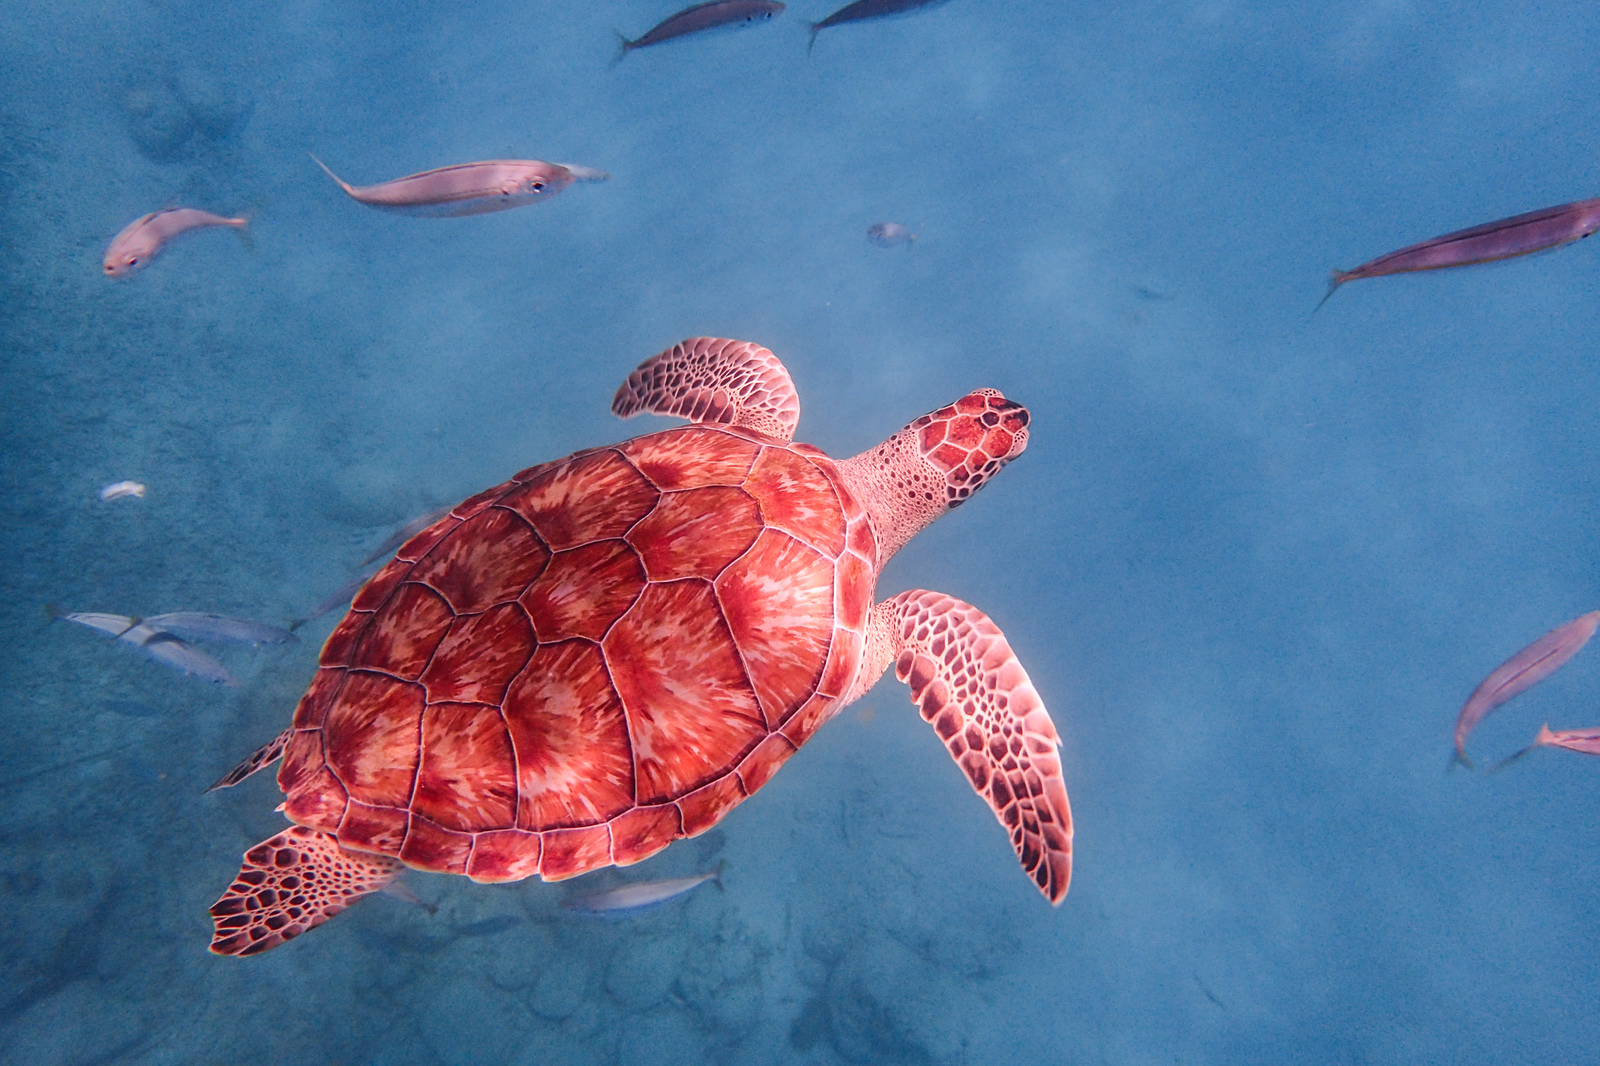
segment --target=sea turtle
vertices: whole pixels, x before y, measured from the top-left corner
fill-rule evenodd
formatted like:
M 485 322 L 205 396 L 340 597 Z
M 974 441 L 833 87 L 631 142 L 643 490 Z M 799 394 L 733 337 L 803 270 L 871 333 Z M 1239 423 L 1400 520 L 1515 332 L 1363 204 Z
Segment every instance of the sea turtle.
M 644 362 L 618 390 L 611 409 L 624 419 L 645 410 L 694 422 L 543 464 L 470 498 L 406 543 L 358 595 L 322 650 L 319 669 L 287 729 L 218 783 L 232 785 L 281 757 L 282 811 L 295 825 L 247 851 L 238 876 L 212 909 L 217 954 L 257 954 L 314 927 L 409 866 L 492 882 L 565 879 L 608 865 L 629 865 L 709 828 L 764 783 L 824 723 L 869 689 L 892 662 L 920 711 L 1008 831 L 1024 868 L 1053 905 L 1064 899 L 1070 878 L 1072 828 L 1054 724 L 999 628 L 977 608 L 944 594 L 913 589 L 873 605 L 881 568 L 918 531 L 965 500 L 1026 447 L 1029 412 L 994 389 L 980 389 L 912 422 L 881 445 L 842 462 L 793 439 L 800 406 L 788 372 L 771 352 L 750 342 L 695 337 Z

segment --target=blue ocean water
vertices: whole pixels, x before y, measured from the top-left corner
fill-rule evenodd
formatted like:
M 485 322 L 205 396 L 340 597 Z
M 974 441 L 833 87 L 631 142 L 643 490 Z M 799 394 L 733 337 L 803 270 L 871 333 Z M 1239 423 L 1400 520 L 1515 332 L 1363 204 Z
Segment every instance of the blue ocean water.
M 1494 267 L 1351 283 L 1313 317 L 1328 272 L 1443 232 L 1600 193 L 1594 125 L 1600 12 L 1582 3 L 992 3 L 958 0 L 902 18 L 805 33 L 832 6 L 799 0 L 771 24 L 637 51 L 613 68 L 616 28 L 636 37 L 675 8 L 633 0 L 505 6 L 7 2 L 0 48 L 0 526 L 6 538 L 0 792 L 0 1058 L 15 1063 L 914 1063 L 1575 1062 L 1593 1055 L 1600 762 L 1543 751 L 1498 774 L 1445 773 L 1456 710 L 1487 671 L 1550 627 L 1600 605 L 1593 436 L 1600 394 L 1593 242 Z M 1053 910 L 1019 871 L 1006 837 L 891 677 L 833 723 L 716 830 L 621 874 L 493 887 L 422 873 L 407 882 L 436 912 L 378 895 L 293 943 L 251 960 L 209 956 L 207 913 L 247 847 L 283 826 L 269 774 L 205 797 L 201 789 L 285 725 L 335 616 L 308 624 L 299 645 L 218 651 L 242 686 L 211 687 L 46 615 L 42 605 L 134 614 L 197 609 L 277 622 L 304 616 L 396 525 L 539 461 L 669 423 L 619 425 L 606 410 L 615 386 L 648 355 L 699 333 L 757 340 L 785 360 L 803 399 L 799 438 L 846 457 L 975 386 L 994 385 L 1033 411 L 1029 449 L 977 498 L 918 537 L 888 567 L 879 594 L 933 587 L 982 606 L 1004 629 L 1056 720 L 1077 829 L 1073 891 Z M 312 151 L 357 185 L 473 158 L 540 158 L 611 172 L 528 209 L 454 221 L 399 218 L 352 203 L 306 157 Z M 1472 751 L 1489 762 L 1552 728 L 1600 724 L 1600 657 L 1591 649 L 1479 728 Z M 104 247 L 131 218 L 173 203 L 251 217 L 249 247 L 224 230 L 189 235 L 126 283 L 101 275 Z M 576 886 L 692 874 L 724 861 L 725 881 L 629 922 L 586 922 L 557 905 Z M 891 220 L 918 234 L 909 249 L 870 246 L 865 229 Z M 128 477 L 149 485 L 145 499 L 100 502 L 98 487 Z

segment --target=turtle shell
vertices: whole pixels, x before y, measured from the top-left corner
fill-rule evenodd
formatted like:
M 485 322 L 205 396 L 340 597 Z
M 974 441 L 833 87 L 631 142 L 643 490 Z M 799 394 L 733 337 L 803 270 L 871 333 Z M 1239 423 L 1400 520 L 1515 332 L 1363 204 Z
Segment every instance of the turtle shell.
M 344 847 L 395 856 L 410 866 L 491 881 L 567 878 L 607 864 L 628 865 L 710 827 L 763 783 L 836 709 L 860 666 L 875 579 L 876 542 L 865 513 L 821 451 L 726 427 L 691 425 L 534 467 L 462 503 L 412 540 L 365 586 L 323 648 L 318 673 L 299 705 L 279 776 L 292 821 L 333 833 Z

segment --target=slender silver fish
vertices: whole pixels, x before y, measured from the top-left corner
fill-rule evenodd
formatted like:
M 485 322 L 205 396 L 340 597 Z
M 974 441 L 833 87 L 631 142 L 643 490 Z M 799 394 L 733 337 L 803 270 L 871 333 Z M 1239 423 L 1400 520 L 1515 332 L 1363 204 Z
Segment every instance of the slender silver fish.
M 393 533 L 370 554 L 362 560 L 360 565 L 364 567 L 394 552 L 413 536 L 429 527 L 449 513 L 451 507 L 445 506 L 418 516 L 405 523 Z
M 275 626 L 208 613 L 176 612 L 143 618 L 145 623 L 190 640 L 211 640 L 254 645 L 298 642 L 299 638 L 292 632 Z
M 646 47 L 695 33 L 732 25 L 748 25 L 767 20 L 785 11 L 785 4 L 771 0 L 710 0 L 680 11 L 664 20 L 637 39 L 629 40 L 619 32 L 620 50 L 616 58 L 617 63 L 632 50 Z
M 365 187 L 351 186 L 312 154 L 311 158 L 352 198 L 369 206 L 421 217 L 459 217 L 505 210 L 546 200 L 579 179 L 579 175 L 566 166 L 534 160 L 496 160 L 467 163 L 440 168 Z M 585 181 L 605 181 L 603 172 L 583 168 Z
M 118 640 L 138 648 L 152 657 L 186 674 L 219 684 L 235 686 L 239 683 L 219 662 L 173 635 L 134 617 L 91 612 L 68 612 L 51 605 L 48 609 L 52 617 L 66 620 L 108 633 Z
M 99 492 L 99 498 L 104 501 L 114 500 L 124 498 L 143 498 L 147 489 L 144 484 L 129 480 L 125 480 L 104 486 Z
M 849 22 L 881 18 L 908 13 L 944 2 L 944 0 L 856 0 L 817 23 L 810 23 L 810 40 L 808 44 L 808 54 L 814 45 L 817 34 L 823 29 Z
M 1585 614 L 1552 630 L 1517 653 L 1490 673 L 1471 694 L 1459 713 L 1455 731 L 1455 749 L 1451 764 L 1472 765 L 1463 747 L 1469 734 L 1490 712 L 1554 673 L 1580 650 L 1600 627 L 1600 611 Z
M 289 627 L 291 632 L 307 623 L 323 616 L 339 607 L 349 604 L 354 597 L 372 576 L 370 572 L 364 571 L 353 578 L 327 597 L 311 610 L 305 617 L 292 621 Z
M 1456 231 L 1390 252 L 1347 271 L 1333 269 L 1328 290 L 1318 308 L 1344 283 L 1366 278 L 1481 264 L 1541 252 L 1587 237 L 1600 230 L 1600 197 L 1542 209 Z
M 715 881 L 720 889 L 723 864 L 719 864 L 716 870 L 689 877 L 635 883 L 600 892 L 566 898 L 561 904 L 564 908 L 582 913 L 616 917 L 623 917 L 664 903 L 687 893 L 708 881 Z

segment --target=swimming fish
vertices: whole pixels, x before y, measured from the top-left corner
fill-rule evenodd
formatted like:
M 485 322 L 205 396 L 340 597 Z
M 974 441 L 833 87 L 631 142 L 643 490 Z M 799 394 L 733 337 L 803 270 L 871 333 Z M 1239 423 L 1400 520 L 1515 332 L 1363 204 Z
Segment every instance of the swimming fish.
M 1545 723 L 1531 745 L 1494 765 L 1490 770 L 1497 771 L 1521 759 L 1539 747 L 1545 746 L 1560 747 L 1586 754 L 1600 755 L 1600 728 L 1591 728 L 1561 731 L 1551 731 Z
M 289 631 L 275 626 L 208 613 L 179 612 L 146 617 L 143 622 L 191 640 L 213 640 L 254 645 L 298 642 L 299 638 Z
M 1451 763 L 1472 766 L 1464 751 L 1464 742 L 1474 727 L 1493 710 L 1554 673 L 1584 646 L 1600 626 L 1600 610 L 1581 616 L 1552 630 L 1513 656 L 1495 670 L 1475 689 L 1461 709 L 1455 729 L 1455 752 Z
M 141 217 L 128 225 L 113 239 L 104 257 L 103 265 L 107 276 L 125 277 L 142 268 L 174 237 L 193 229 L 215 226 L 224 226 L 242 229 L 248 224 L 245 218 L 226 218 L 193 208 L 167 208 Z
M 604 891 L 567 898 L 560 903 L 564 908 L 582 913 L 614 917 L 623 917 L 664 903 L 687 893 L 707 881 L 715 881 L 720 889 L 723 864 L 719 863 L 717 870 L 688 877 L 635 883 Z
M 905 226 L 898 223 L 889 222 L 872 225 L 867 231 L 867 237 L 870 242 L 882 247 L 893 247 L 903 243 L 908 245 L 915 239 L 915 235 Z
M 343 585 L 313 608 L 305 617 L 292 621 L 288 630 L 292 632 L 307 623 L 323 616 L 335 609 L 349 603 L 371 577 L 370 572 L 362 572 Z
M 360 565 L 364 567 L 394 552 L 413 536 L 431 526 L 449 512 L 451 508 L 446 506 L 416 517 L 407 522 L 393 533 L 370 554 L 362 560 Z
M 944 2 L 944 0 L 857 0 L 820 21 L 810 24 L 810 40 L 808 44 L 808 54 L 813 46 L 818 33 L 823 29 L 849 22 L 872 19 L 907 13 Z
M 147 489 L 144 484 L 129 480 L 125 480 L 104 486 L 99 492 L 99 498 L 104 501 L 114 500 L 124 498 L 143 498 Z
M 1600 197 L 1537 210 L 1439 236 L 1380 256 L 1349 271 L 1332 270 L 1328 290 L 1318 308 L 1345 282 L 1365 278 L 1486 263 L 1547 250 L 1588 236 L 1600 229 Z
M 345 182 L 313 154 L 312 158 L 351 198 L 370 206 L 420 217 L 459 217 L 510 209 L 548 199 L 576 181 L 605 181 L 609 175 L 590 168 L 575 168 L 534 160 L 500 160 L 465 163 L 427 171 L 370 186 L 356 187 Z
M 620 49 L 615 61 L 619 62 L 632 50 L 646 47 L 691 34 L 730 25 L 746 25 L 768 20 L 784 11 L 785 4 L 771 0 L 710 0 L 682 10 L 659 23 L 639 38 L 631 41 L 619 32 Z
M 152 657 L 184 673 L 209 681 L 235 687 L 238 683 L 219 662 L 173 635 L 134 617 L 92 612 L 67 612 L 52 605 L 47 608 L 53 618 L 63 619 L 108 633 L 118 640 L 133 645 Z

